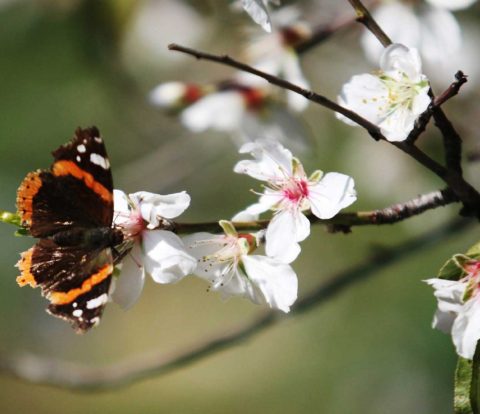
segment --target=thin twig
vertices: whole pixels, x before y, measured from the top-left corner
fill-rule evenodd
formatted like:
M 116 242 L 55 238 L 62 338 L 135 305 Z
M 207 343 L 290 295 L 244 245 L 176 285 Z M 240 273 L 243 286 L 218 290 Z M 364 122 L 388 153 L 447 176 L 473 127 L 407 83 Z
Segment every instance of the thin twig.
M 455 80 L 441 95 L 440 95 L 434 99 L 433 106 L 435 107 L 439 107 L 445 103 L 448 100 L 458 94 L 460 89 L 468 80 L 467 76 L 461 71 L 457 71 L 455 75 L 456 82 Z
M 307 215 L 312 224 L 318 224 L 327 226 L 333 229 L 348 229 L 354 226 L 393 224 L 417 215 L 421 214 L 426 211 L 451 204 L 459 201 L 458 199 L 450 189 L 444 189 L 421 195 L 411 200 L 401 203 L 397 203 L 388 207 L 371 211 L 364 211 L 345 213 L 340 213 L 330 219 L 320 219 L 312 214 Z M 224 230 L 219 226 L 218 222 L 205 222 L 203 223 L 172 223 L 172 230 L 178 234 L 190 234 L 198 232 L 205 232 L 220 233 Z M 258 231 L 266 228 L 270 221 L 268 220 L 259 220 L 248 222 L 235 222 L 233 223 L 237 231 L 242 232 L 247 232 Z
M 295 46 L 295 50 L 297 54 L 301 54 L 306 52 L 324 42 L 328 39 L 333 35 L 342 30 L 350 26 L 357 21 L 358 17 L 350 13 L 339 17 L 335 19 L 332 23 L 325 25 L 320 26 L 314 29 L 310 37 L 306 40 Z M 373 0 L 369 2 L 369 7 L 373 7 L 381 1 L 379 0 Z
M 64 361 L 32 355 L 0 356 L 0 372 L 33 383 L 43 384 L 63 388 L 90 391 L 102 391 L 122 387 L 140 380 L 166 374 L 196 362 L 220 351 L 242 343 L 284 318 L 276 312 L 271 311 L 243 326 L 185 350 L 168 355 L 160 353 L 139 357 L 102 367 L 94 366 L 85 366 Z M 334 276 L 296 303 L 290 314 L 295 316 L 314 309 L 352 285 L 368 278 L 390 265 L 400 261 L 406 257 L 443 241 L 447 237 L 457 234 L 469 226 L 470 220 L 455 220 L 448 224 L 387 249 L 382 249 L 362 263 Z
M 332 23 L 328 25 L 323 25 L 313 30 L 312 35 L 306 40 L 295 46 L 295 50 L 297 54 L 301 54 L 306 52 L 317 46 L 325 41 L 331 37 L 331 36 L 349 26 L 356 21 L 356 17 L 349 15 L 347 16 L 343 16 L 339 18 Z
M 282 79 L 276 76 L 264 72 L 244 63 L 238 61 L 227 55 L 217 55 L 201 51 L 175 44 L 168 45 L 169 50 L 181 52 L 195 57 L 200 60 L 206 60 L 226 65 L 245 72 L 253 74 L 264 79 L 272 84 L 297 93 L 303 96 L 307 99 L 318 104 L 341 114 L 364 128 L 376 139 L 384 139 L 380 131 L 379 127 L 352 111 L 323 96 Z
M 357 16 L 357 20 L 361 23 L 378 39 L 382 46 L 386 47 L 392 44 L 391 39 L 387 35 L 381 28 L 373 18 L 367 8 L 363 4 L 360 0 L 349 0 L 349 2 L 355 10 Z
M 467 83 L 467 77 L 459 70 L 455 75 L 456 81 L 451 84 L 442 94 L 434 99 L 432 107 L 432 112 L 435 124 L 442 134 L 445 153 L 445 160 L 447 168 L 456 172 L 462 175 L 462 167 L 461 163 L 462 159 L 462 140 L 453 125 L 449 120 L 443 110 L 440 106 L 458 93 L 463 84 Z

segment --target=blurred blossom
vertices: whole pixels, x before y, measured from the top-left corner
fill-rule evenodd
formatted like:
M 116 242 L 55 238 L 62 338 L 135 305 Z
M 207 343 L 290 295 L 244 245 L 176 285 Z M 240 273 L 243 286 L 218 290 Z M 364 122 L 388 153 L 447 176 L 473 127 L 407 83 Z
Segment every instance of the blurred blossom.
M 343 86 L 338 102 L 343 106 L 357 113 L 374 124 L 379 126 L 383 135 L 390 141 L 404 141 L 413 129 L 417 118 L 427 109 L 431 101 L 429 94 L 429 83 L 422 71 L 420 58 L 416 49 L 410 49 L 400 44 L 392 44 L 384 50 L 380 59 L 380 71 L 374 74 L 364 74 L 355 76 Z M 342 115 L 337 113 L 338 118 L 351 125 L 356 126 L 358 125 Z
M 125 308 L 132 306 L 139 296 L 143 287 L 145 274 L 149 274 L 156 283 L 175 283 L 185 276 L 193 272 L 197 261 L 187 253 L 180 238 L 171 231 L 161 230 L 163 221 L 172 219 L 183 213 L 188 207 L 190 203 L 190 196 L 185 192 L 167 195 L 160 195 L 143 191 L 127 195 L 119 190 L 114 190 L 114 225 L 122 230 L 126 242 L 132 244 L 131 250 L 122 262 L 120 278 L 116 281 L 115 291 L 112 296 L 113 300 Z
M 209 88 L 191 83 L 186 83 L 178 81 L 172 81 L 160 84 L 151 91 L 150 96 L 150 102 L 155 105 L 168 110 L 181 110 L 197 101 L 205 95 Z
M 293 157 L 291 152 L 276 142 L 265 140 L 259 140 L 252 143 L 247 143 L 240 149 L 240 153 L 250 153 L 254 160 L 242 160 L 235 165 L 234 172 L 246 174 L 256 179 L 266 182 L 264 190 L 260 195 L 259 202 L 250 206 L 243 212 L 255 217 L 264 212 L 271 210 L 275 213 L 266 230 L 266 255 L 287 263 L 296 259 L 301 250 L 298 242 L 305 240 L 310 235 L 310 221 L 303 212 L 311 210 L 312 214 L 321 219 L 328 219 L 333 217 L 342 209 L 352 204 L 356 199 L 353 179 L 346 175 L 334 172 L 325 174 L 318 170 L 308 178 L 299 160 Z
M 240 0 L 241 5 L 244 9 L 251 17 L 254 21 L 262 27 L 266 32 L 271 32 L 271 20 L 269 15 L 268 8 L 269 3 L 279 6 L 280 4 L 280 0 Z
M 176 64 L 186 58 L 168 51 L 168 44 L 174 42 L 195 45 L 208 33 L 210 26 L 206 24 L 198 13 L 184 1 L 170 0 L 145 0 L 140 2 L 129 23 L 128 29 L 125 33 L 123 53 L 124 51 L 124 64 L 133 71 L 145 65 L 145 62 L 163 66 Z
M 283 105 L 274 99 L 272 89 L 266 81 L 248 78 L 242 79 L 241 75 L 239 78 L 221 82 L 215 85 L 198 85 L 190 83 L 176 82 L 167 82 L 159 85 L 150 92 L 150 101 L 155 105 L 174 112 L 180 111 L 180 119 L 183 125 L 191 131 L 196 133 L 200 133 L 210 129 L 230 133 L 236 142 L 242 143 L 253 140 L 260 136 L 268 136 L 288 144 L 292 148 L 303 150 L 307 147 L 308 134 L 301 122 Z
M 443 83 L 449 83 L 454 73 L 459 69 L 467 70 L 468 60 L 468 51 L 477 54 L 477 50 L 466 50 L 463 44 L 462 31 L 457 20 L 451 11 L 466 8 L 473 4 L 477 0 L 463 0 L 459 1 L 447 0 L 428 0 L 419 4 L 415 2 L 403 2 L 397 0 L 393 1 L 385 1 L 374 11 L 373 15 L 381 27 L 394 42 L 418 49 L 430 73 L 440 80 L 447 78 Z M 361 42 L 367 56 L 372 62 L 376 62 L 382 52 L 383 47 L 369 31 L 365 31 L 362 37 Z
M 252 39 L 246 50 L 246 58 L 249 63 L 260 70 L 280 77 L 294 84 L 307 89 L 309 88 L 309 84 L 304 76 L 300 65 L 300 61 L 295 49 L 297 45 L 310 38 L 312 32 L 310 27 L 304 22 L 298 21 L 298 11 L 291 7 L 282 9 L 273 15 L 273 19 L 276 23 L 274 31 L 270 34 L 266 34 L 260 35 Z M 302 96 L 292 91 L 287 91 L 287 101 L 290 108 L 296 111 L 303 111 L 308 105 L 308 100 Z M 243 78 L 252 78 L 254 75 L 246 74 L 242 74 Z
M 435 278 L 424 281 L 432 286 L 435 290 L 434 294 L 438 301 L 438 307 L 431 326 L 451 335 L 458 354 L 464 358 L 473 359 L 477 342 L 480 338 L 480 262 L 475 260 L 467 260 L 462 266 L 464 275 L 459 281 Z
M 191 252 L 199 261 L 195 271 L 196 275 L 210 282 L 212 290 L 221 292 L 223 297 L 240 296 L 248 299 L 257 304 L 267 304 L 272 308 L 288 312 L 297 297 L 298 282 L 297 277 L 291 266 L 262 255 L 252 255 L 260 243 L 261 234 L 238 234 L 232 224 L 227 221 L 219 221 L 224 231 L 224 235 L 217 235 L 206 233 L 198 233 L 184 238 L 185 244 L 190 246 Z

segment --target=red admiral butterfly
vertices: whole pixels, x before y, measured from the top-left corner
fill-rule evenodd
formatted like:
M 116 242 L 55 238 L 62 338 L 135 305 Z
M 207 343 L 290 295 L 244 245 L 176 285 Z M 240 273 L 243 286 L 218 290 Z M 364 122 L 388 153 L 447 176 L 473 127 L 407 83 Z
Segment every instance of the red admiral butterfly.
M 16 282 L 21 286 L 41 287 L 42 293 L 50 302 L 47 311 L 51 314 L 69 321 L 77 332 L 84 332 L 98 324 L 108 297 L 114 266 L 115 246 L 123 242 L 122 232 L 112 227 L 113 213 L 113 180 L 105 147 L 97 127 L 77 129 L 74 138 L 68 143 L 53 151 L 54 161 L 49 171 L 39 170 L 29 173 L 21 184 L 17 192 L 17 207 L 23 225 L 33 237 L 41 238 L 34 246 L 22 254 L 17 266 L 22 271 Z

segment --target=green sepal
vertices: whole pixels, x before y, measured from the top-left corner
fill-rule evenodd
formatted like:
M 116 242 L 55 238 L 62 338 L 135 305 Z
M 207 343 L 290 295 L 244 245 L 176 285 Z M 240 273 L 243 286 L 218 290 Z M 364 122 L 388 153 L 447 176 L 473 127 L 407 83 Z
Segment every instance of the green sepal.
M 460 254 L 456 254 L 445 263 L 440 269 L 438 274 L 438 278 L 442 279 L 453 280 L 455 281 L 461 279 L 466 273 L 463 266 L 468 261 L 472 259 L 467 255 Z
M 29 233 L 28 229 L 22 227 L 15 231 L 14 235 L 18 237 L 29 236 L 30 236 L 30 231 Z
M 238 234 L 234 226 L 231 221 L 225 220 L 220 220 L 219 222 L 220 228 L 221 226 L 224 231 L 225 235 L 237 237 Z
M 310 175 L 309 180 L 311 182 L 319 182 L 323 176 L 323 171 L 319 170 L 316 170 Z
M 17 214 L 6 211 L 1 211 L 0 209 L 0 221 L 4 222 L 5 223 L 10 224 L 21 227 L 21 219 L 19 215 Z
M 467 256 L 472 259 L 480 259 L 480 242 L 478 243 L 477 243 L 471 247 L 470 247 L 466 253 L 466 257 Z

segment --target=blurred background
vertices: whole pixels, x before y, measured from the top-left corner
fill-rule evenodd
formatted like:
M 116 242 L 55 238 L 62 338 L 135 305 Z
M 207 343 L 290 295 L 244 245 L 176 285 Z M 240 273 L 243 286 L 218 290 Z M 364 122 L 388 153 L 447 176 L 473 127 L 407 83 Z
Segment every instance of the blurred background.
M 259 187 L 249 177 L 233 174 L 233 164 L 240 159 L 230 134 L 211 130 L 194 135 L 175 117 L 149 103 L 148 94 L 159 83 L 175 80 L 198 83 L 217 82 L 233 75 L 230 69 L 169 52 L 166 45 L 172 42 L 239 57 L 251 37 L 267 36 L 243 11 L 235 11 L 226 0 L 0 0 L 0 209 L 14 211 L 17 187 L 28 171 L 50 166 L 52 150 L 69 140 L 77 126 L 97 125 L 106 140 L 116 187 L 128 192 L 143 190 L 166 194 L 187 189 L 193 202 L 181 221 L 210 221 L 229 217 L 255 200 L 249 189 Z M 435 244 L 381 270 L 305 314 L 282 318 L 275 326 L 240 344 L 166 375 L 147 379 L 116 391 L 83 393 L 30 384 L 4 376 L 0 377 L 0 413 L 257 413 L 450 413 L 456 356 L 449 337 L 429 328 L 436 305 L 431 289 L 420 281 L 432 277 L 451 254 L 464 251 L 478 239 L 477 226 Z M 126 313 L 113 303 L 108 305 L 100 326 L 83 336 L 76 335 L 65 322 L 45 314 L 46 301 L 36 289 L 19 289 L 15 281 L 19 253 L 32 245 L 33 239 L 14 237 L 12 226 L 0 225 L 0 353 L 5 355 L 27 353 L 80 363 L 86 366 L 99 366 L 154 353 L 169 355 L 248 322 L 266 310 L 236 297 L 225 303 L 202 281 L 192 276 L 175 285 L 156 285 L 149 279 L 138 303 Z M 311 104 L 305 112 L 294 115 L 308 143 L 299 156 L 308 170 L 339 171 L 354 177 L 359 198 L 350 210 L 368 210 L 385 207 L 443 187 L 441 182 L 391 146 L 375 142 L 364 132 L 339 122 L 331 112 Z M 457 214 L 459 205 L 434 210 L 395 226 L 355 228 L 351 234 L 328 234 L 322 226 L 312 226 L 312 236 L 302 244 L 302 255 L 293 265 L 298 275 L 300 297 L 341 271 L 378 252 L 446 223 Z M 334 99 L 350 76 L 377 68 L 365 56 L 360 45 L 361 28 L 352 24 L 301 57 L 303 70 L 313 89 Z M 456 68 L 447 72 L 438 64 L 428 70 L 438 94 L 452 81 L 456 69 L 462 69 L 471 77 L 461 93 L 444 107 L 464 138 L 465 154 L 478 152 L 479 94 L 473 49 L 448 60 Z M 315 28 L 352 14 L 347 1 L 299 1 L 299 15 Z M 478 40 L 479 4 L 455 14 L 467 45 Z M 436 158 L 442 160 L 440 133 L 431 125 L 419 144 Z M 479 184 L 479 166 L 474 161 L 464 166 L 472 183 Z

